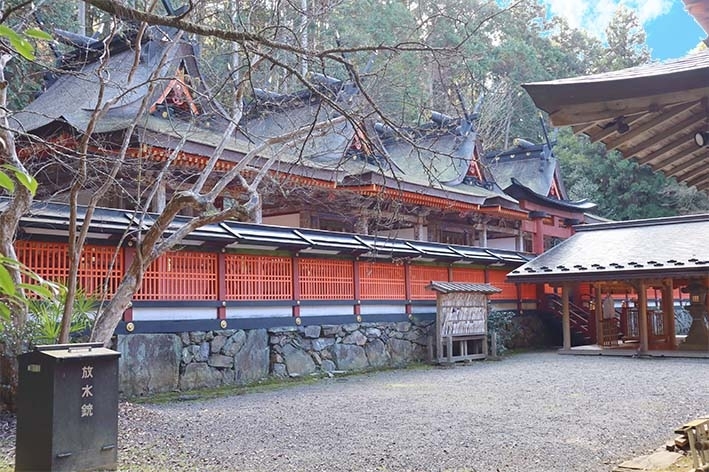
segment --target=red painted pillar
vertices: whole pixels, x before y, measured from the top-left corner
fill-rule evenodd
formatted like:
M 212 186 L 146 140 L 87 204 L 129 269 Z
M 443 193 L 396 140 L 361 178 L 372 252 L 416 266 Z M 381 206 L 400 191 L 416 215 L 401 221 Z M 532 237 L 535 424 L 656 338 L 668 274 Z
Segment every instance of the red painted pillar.
M 412 286 L 411 269 L 411 265 L 409 262 L 405 262 L 404 265 L 405 291 L 406 304 L 405 305 L 405 312 L 408 316 L 412 316 Z
M 292 309 L 292 316 L 296 318 L 300 316 L 300 300 L 301 296 L 300 287 L 300 280 L 299 261 L 297 253 L 292 259 L 292 269 L 293 297 L 294 303 Z
M 544 229 L 543 218 L 539 218 L 535 220 L 535 231 L 533 237 L 533 248 L 532 246 L 533 253 L 538 255 L 544 252 Z
M 226 319 L 226 276 L 226 255 L 224 252 L 220 252 L 217 256 L 217 300 L 221 303 L 217 308 L 217 318 L 221 320 Z
M 353 309 L 354 316 L 361 316 L 361 291 L 360 268 L 360 262 L 358 258 L 353 261 L 353 273 L 354 297 L 355 301 Z
M 135 258 L 136 254 L 136 248 L 132 245 L 128 245 L 123 250 L 123 262 L 124 272 L 127 271 L 130 266 Z M 132 305 L 126 309 L 123 314 L 123 321 L 127 323 L 133 321 L 133 310 Z

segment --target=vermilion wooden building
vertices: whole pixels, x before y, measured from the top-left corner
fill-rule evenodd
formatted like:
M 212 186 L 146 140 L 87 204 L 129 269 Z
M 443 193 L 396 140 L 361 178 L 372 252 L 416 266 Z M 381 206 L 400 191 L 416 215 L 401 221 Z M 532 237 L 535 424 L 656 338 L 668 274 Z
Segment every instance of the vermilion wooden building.
M 348 323 L 360 321 L 396 321 L 419 315 L 429 319 L 435 312 L 435 293 L 425 289 L 431 280 L 495 284 L 502 292 L 491 296 L 499 308 L 518 309 L 522 300 L 534 302 L 537 287 L 511 284 L 505 281 L 506 272 L 531 258 L 528 254 L 510 251 L 303 229 L 228 222 L 204 227 L 191 235 L 183 247 L 162 257 L 151 266 L 144 278 L 142 289 L 135 295 L 133 305 L 126 313 L 119 332 L 173 332 L 210 329 L 278 326 L 305 323 Z M 117 247 L 114 240 L 131 231 L 139 231 L 130 213 L 116 209 L 100 209 L 90 225 L 91 243 L 84 249 L 79 276 L 80 285 L 90 293 L 110 295 L 121 279 L 123 271 L 134 252 L 130 243 Z M 61 204 L 37 203 L 22 221 L 21 239 L 16 243 L 19 259 L 43 277 L 55 280 L 65 279 L 68 268 L 67 243 L 61 239 L 67 234 L 68 207 Z
M 148 270 L 117 330 L 123 365 L 131 365 L 130 352 L 143 349 L 156 353 L 160 343 L 172 343 L 151 360 L 157 367 L 139 383 L 134 379 L 136 368 L 127 367 L 132 384 L 154 391 L 238 382 L 263 376 L 308 373 L 314 361 L 321 370 L 383 367 L 419 358 L 436 311 L 436 293 L 425 289 L 432 281 L 488 284 L 502 290 L 490 296 L 493 310 L 535 311 L 545 291 L 544 285 L 508 283 L 506 274 L 573 234 L 573 225 L 588 222 L 592 203 L 568 201 L 551 147 L 520 141 L 510 150 L 485 153 L 475 129 L 476 116 L 450 117 L 434 112 L 428 122 L 392 129 L 371 119 L 352 83 L 312 73 L 308 90 L 283 95 L 256 89 L 246 102 L 237 131 L 229 137 L 215 172 L 225 172 L 266 141 L 311 124 L 314 131 L 305 139 L 264 149 L 251 164 L 255 171 L 268 164 L 270 180 L 261 188 L 262 206 L 255 222 L 227 222 L 205 226 L 189 235 L 177 249 L 159 258 Z M 30 214 L 23 218 L 17 244 L 19 259 L 43 277 L 60 281 L 67 276 L 68 207 L 64 187 L 72 175 L 67 171 L 82 136 L 87 134 L 99 94 L 105 111 L 92 127 L 89 151 L 94 167 L 83 200 L 124 143 L 129 142 L 129 163 L 91 221 L 78 221 L 90 229 L 82 257 L 78 285 L 100 297 L 110 297 L 136 253 L 133 241 L 155 221 L 138 200 L 144 189 L 160 185 L 152 210 L 159 210 L 171 193 L 203 171 L 227 129 L 227 114 L 205 86 L 193 45 L 149 29 L 136 59 L 135 36 L 128 35 L 108 43 L 111 53 L 101 75 L 110 77 L 103 90 L 97 80 L 101 45 L 90 38 L 61 64 L 65 71 L 36 100 L 12 118 L 23 158 L 41 181 L 40 194 Z M 218 204 L 227 205 L 244 197 L 236 184 L 225 191 Z M 166 181 L 155 182 L 162 165 L 174 151 L 177 155 Z M 156 378 L 175 369 L 180 382 L 151 386 Z M 267 368 L 245 368 L 242 363 L 264 354 Z M 149 346 L 138 348 L 131 343 L 153 334 Z M 234 346 L 250 346 L 242 358 Z M 312 349 L 305 354 L 293 352 L 294 346 Z M 338 107 L 329 106 L 322 97 L 329 97 Z M 165 366 L 177 351 L 183 354 Z M 337 108 L 348 110 L 347 120 Z M 289 336 L 305 337 L 289 343 Z M 241 338 L 226 342 L 227 335 Z

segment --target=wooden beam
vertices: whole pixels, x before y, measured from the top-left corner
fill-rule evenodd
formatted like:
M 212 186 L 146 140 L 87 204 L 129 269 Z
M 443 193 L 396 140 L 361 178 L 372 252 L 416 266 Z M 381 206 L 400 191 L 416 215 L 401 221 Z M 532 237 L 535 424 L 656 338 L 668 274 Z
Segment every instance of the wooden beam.
M 592 104 L 592 109 L 585 111 L 590 106 L 586 104 L 580 106 L 564 107 L 548 115 L 554 126 L 586 126 L 589 124 L 596 124 L 600 122 L 606 122 L 614 120 L 620 116 L 624 116 L 626 119 L 636 115 L 648 113 L 648 106 L 630 107 L 607 108 L 605 101 L 598 104 Z
M 652 137 L 644 140 L 632 149 L 622 150 L 623 154 L 627 156 L 634 156 L 671 137 L 676 138 L 672 140 L 677 143 L 681 139 L 690 140 L 693 133 L 693 131 L 687 129 L 700 120 L 703 122 L 703 117 L 691 116 L 666 129 Z M 684 130 L 684 133 L 677 135 Z
M 656 127 L 665 123 L 676 116 L 692 108 L 702 102 L 692 102 L 678 105 L 659 112 L 659 114 L 654 118 L 639 125 L 629 123 L 630 127 L 630 131 L 618 136 L 617 138 L 605 142 L 607 149 L 615 149 L 619 146 L 637 137 L 641 134 L 649 131 Z
M 693 177 L 687 179 L 683 181 L 689 186 L 697 185 L 705 181 L 709 178 L 709 166 L 693 174 Z
M 657 158 L 662 158 L 668 153 L 676 150 L 678 146 L 680 147 L 688 143 L 691 144 L 693 140 L 690 141 L 691 137 L 687 135 L 686 137 L 679 137 L 661 148 L 643 156 L 638 156 L 636 160 L 640 166 L 641 165 L 649 164 Z M 620 150 L 626 158 L 634 156 L 628 152 L 630 151 Z
M 625 122 L 629 127 L 630 131 L 620 134 L 614 124 L 607 125 L 605 129 L 601 126 L 599 126 L 600 132 L 596 134 L 589 135 L 591 142 L 596 142 L 601 141 L 609 137 L 614 134 L 614 133 L 623 138 L 626 138 L 626 136 L 634 131 L 640 121 L 645 118 L 646 114 L 637 114 L 633 120 L 625 120 Z M 609 144 L 606 144 L 607 149 Z M 628 139 L 622 139 L 625 141 Z
M 596 127 L 602 128 L 601 124 L 596 122 L 592 122 L 588 123 L 584 123 L 572 127 L 573 134 L 579 134 L 581 133 L 586 134 L 590 137 L 591 135 L 589 131 Z
M 698 165 L 703 165 L 708 161 L 709 156 L 705 156 L 693 154 L 691 155 L 695 157 L 692 159 L 688 159 L 672 168 L 666 173 L 673 176 L 679 180 L 686 178 L 687 177 L 682 174 L 694 172 L 693 168 Z
M 669 154 L 660 160 L 653 163 L 652 167 L 657 171 L 662 171 L 669 175 L 675 175 L 681 172 L 683 166 L 690 167 L 699 161 L 696 159 L 687 159 L 688 156 L 695 156 L 694 151 L 695 153 L 697 149 L 695 145 L 694 148 L 682 149 L 677 150 L 674 154 Z
M 623 99 L 600 101 L 596 100 L 578 104 L 569 104 L 559 103 L 553 105 L 554 111 L 549 116 L 554 126 L 569 126 L 592 122 L 605 121 L 611 121 L 622 115 L 627 118 L 640 113 L 647 113 L 659 109 L 685 103 L 694 103 L 709 95 L 709 88 L 705 87 L 691 90 L 680 90 L 670 93 Z M 557 90 L 557 95 L 561 91 Z

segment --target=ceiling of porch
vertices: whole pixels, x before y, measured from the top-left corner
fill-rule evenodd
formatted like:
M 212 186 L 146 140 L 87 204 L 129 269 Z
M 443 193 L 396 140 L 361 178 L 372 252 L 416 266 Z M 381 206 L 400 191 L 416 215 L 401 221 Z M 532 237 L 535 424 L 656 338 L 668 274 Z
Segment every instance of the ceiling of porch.
M 523 85 L 538 107 L 547 112 L 554 126 L 571 126 L 574 132 L 587 135 L 592 142 L 603 142 L 609 150 L 618 150 L 623 156 L 701 190 L 709 191 L 709 107 L 709 51 L 703 51 L 683 58 L 663 63 L 657 63 L 606 73 Z M 698 144 L 695 140 L 696 133 L 706 133 L 705 142 Z

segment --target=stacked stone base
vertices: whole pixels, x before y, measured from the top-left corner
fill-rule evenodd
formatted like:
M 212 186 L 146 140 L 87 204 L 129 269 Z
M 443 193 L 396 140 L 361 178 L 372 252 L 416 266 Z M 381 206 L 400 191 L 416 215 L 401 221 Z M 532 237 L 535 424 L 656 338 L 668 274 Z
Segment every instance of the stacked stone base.
M 395 323 L 361 323 L 245 330 L 227 330 L 173 334 L 135 334 L 119 336 L 116 347 L 121 353 L 119 380 L 121 392 L 124 398 L 165 392 L 250 384 L 269 377 L 284 378 L 339 371 L 351 372 L 403 366 L 425 360 L 428 355 L 429 338 L 434 327 L 432 322 L 399 322 Z

